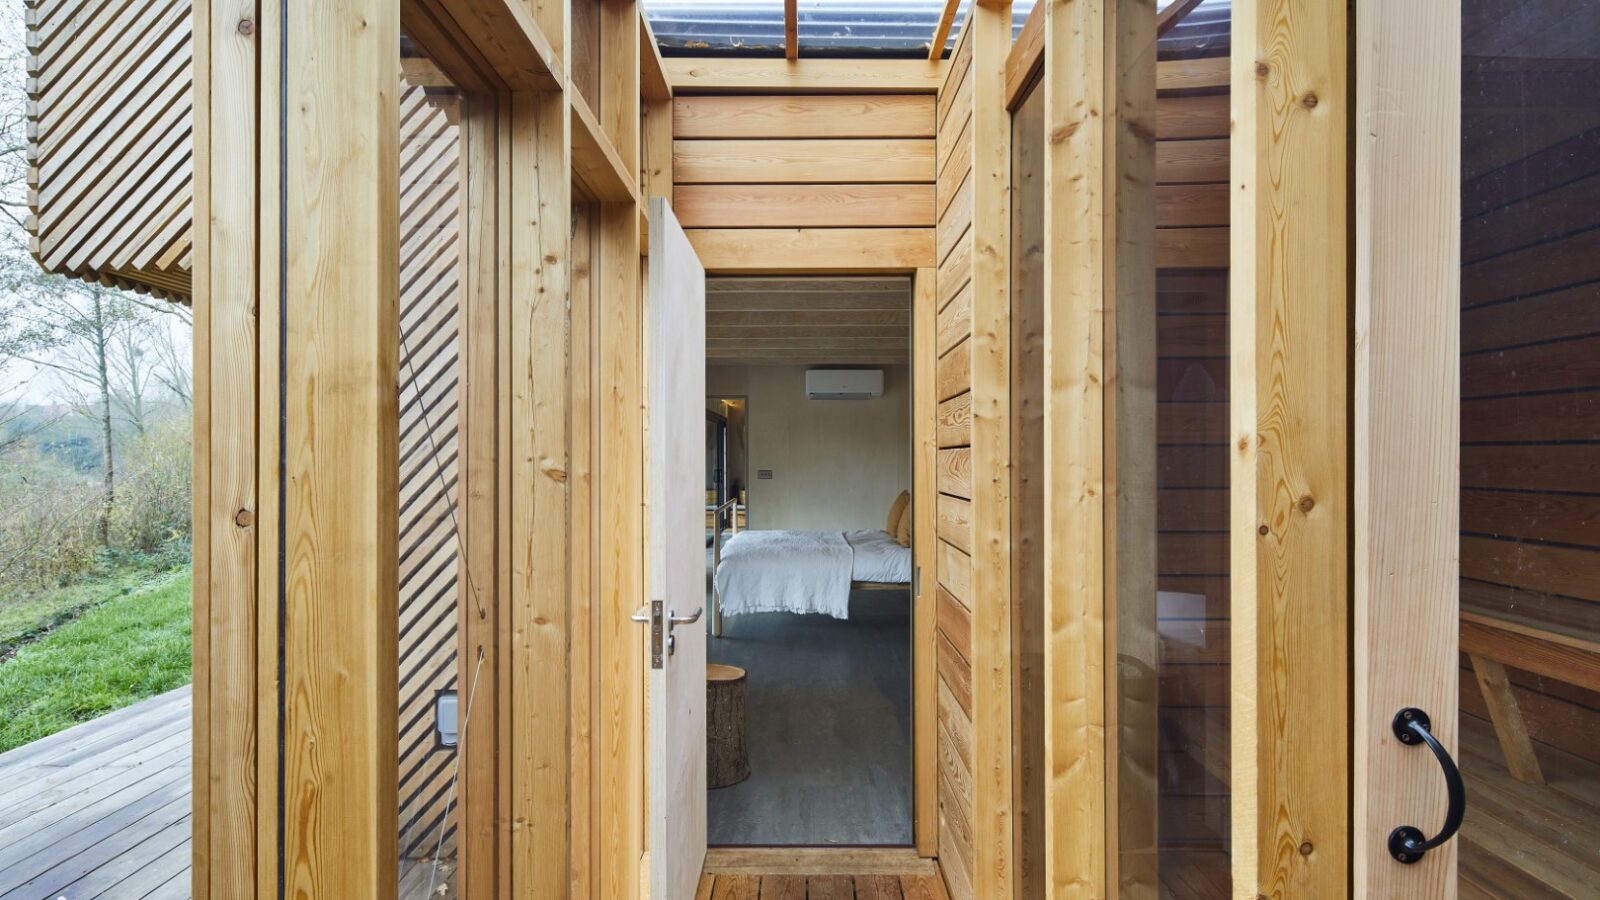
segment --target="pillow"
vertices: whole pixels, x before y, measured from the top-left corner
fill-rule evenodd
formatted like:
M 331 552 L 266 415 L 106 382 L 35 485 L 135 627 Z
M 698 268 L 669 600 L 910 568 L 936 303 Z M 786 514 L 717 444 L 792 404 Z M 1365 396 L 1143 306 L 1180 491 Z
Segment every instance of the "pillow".
M 892 533 L 898 543 L 903 547 L 909 547 L 911 543 L 911 533 L 913 521 L 913 509 L 908 502 L 904 507 L 900 521 Z
M 909 506 L 910 496 L 908 491 L 902 491 L 895 500 L 888 515 L 887 523 L 885 529 L 891 535 L 897 534 L 901 520 Z

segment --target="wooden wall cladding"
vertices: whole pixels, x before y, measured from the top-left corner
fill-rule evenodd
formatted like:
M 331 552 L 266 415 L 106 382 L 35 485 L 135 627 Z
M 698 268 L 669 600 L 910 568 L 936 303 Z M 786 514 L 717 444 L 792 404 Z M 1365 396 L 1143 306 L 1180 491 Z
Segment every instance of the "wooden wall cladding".
M 938 671 L 941 700 L 939 739 L 939 856 L 953 900 L 969 900 L 973 895 L 973 785 L 971 680 L 973 562 L 970 555 L 971 531 L 965 515 L 972 499 L 971 458 L 972 343 L 971 224 L 973 216 L 970 124 L 972 117 L 971 40 L 965 30 L 952 57 L 949 78 L 938 100 L 938 265 L 936 398 L 939 402 L 938 444 L 940 453 L 937 582 L 940 601 Z
M 1229 100 L 1225 57 L 1204 59 L 1160 62 L 1158 75 L 1156 176 L 1157 264 L 1161 270 L 1224 269 L 1228 264 L 1229 170 L 1228 166 Z
M 1482 73 L 1468 60 L 1463 108 L 1461 335 L 1461 608 L 1467 612 L 1594 641 L 1600 636 L 1600 314 L 1595 285 L 1600 279 L 1600 122 L 1592 103 L 1562 107 L 1560 94 L 1527 89 L 1507 103 L 1494 88 L 1514 80 L 1505 71 L 1517 61 L 1498 59 Z M 1530 735 L 1540 744 L 1600 763 L 1600 693 L 1521 669 L 1508 659 L 1507 673 Z M 1476 678 L 1463 662 L 1461 700 L 1464 713 L 1486 719 L 1488 710 Z M 1544 76 L 1535 67 L 1514 76 L 1516 84 L 1534 87 Z
M 673 205 L 708 269 L 781 271 L 799 268 L 849 270 L 932 267 L 935 214 L 935 98 L 930 94 L 870 95 L 682 95 L 673 100 Z
M 192 259 L 192 76 L 191 3 L 185 0 L 145 4 L 61 0 L 46 4 L 29 4 L 27 19 L 29 57 L 27 146 L 31 248 L 44 270 L 175 300 L 189 296 Z

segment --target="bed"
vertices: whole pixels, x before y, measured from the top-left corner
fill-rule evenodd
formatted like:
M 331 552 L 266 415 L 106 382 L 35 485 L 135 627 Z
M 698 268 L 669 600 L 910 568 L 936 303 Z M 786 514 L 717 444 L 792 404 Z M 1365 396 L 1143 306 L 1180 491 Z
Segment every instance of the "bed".
M 911 550 L 897 542 L 894 536 L 883 530 L 854 530 L 850 531 L 742 531 L 718 542 L 713 554 L 712 634 L 719 634 L 721 616 L 771 612 L 827 615 L 847 620 L 851 590 L 905 588 L 912 579 Z

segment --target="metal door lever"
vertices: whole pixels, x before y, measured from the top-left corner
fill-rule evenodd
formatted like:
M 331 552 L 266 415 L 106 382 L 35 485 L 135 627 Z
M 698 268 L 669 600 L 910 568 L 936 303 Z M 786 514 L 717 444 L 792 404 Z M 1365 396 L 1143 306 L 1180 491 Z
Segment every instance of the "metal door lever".
M 703 608 L 697 608 L 690 615 L 684 616 L 677 615 L 674 609 L 669 618 L 669 623 L 671 626 L 682 625 L 689 625 L 698 622 L 703 612 Z

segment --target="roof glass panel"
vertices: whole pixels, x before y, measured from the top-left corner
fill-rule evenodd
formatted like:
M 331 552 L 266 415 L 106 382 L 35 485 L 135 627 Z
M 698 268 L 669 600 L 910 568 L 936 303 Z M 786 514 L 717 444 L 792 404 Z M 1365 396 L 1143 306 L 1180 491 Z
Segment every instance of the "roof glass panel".
M 798 0 L 800 50 L 804 55 L 846 57 L 925 56 L 944 5 L 944 0 Z M 781 56 L 784 51 L 784 0 L 645 0 L 645 9 L 658 42 L 665 55 Z M 1226 51 L 1231 0 L 1205 0 L 1162 40 L 1162 55 L 1206 55 Z M 1013 31 L 1019 30 L 1035 4 L 1035 0 L 1013 0 Z M 965 20 L 970 0 L 962 0 L 945 51 L 953 49 Z

